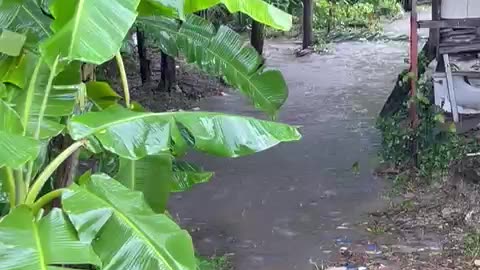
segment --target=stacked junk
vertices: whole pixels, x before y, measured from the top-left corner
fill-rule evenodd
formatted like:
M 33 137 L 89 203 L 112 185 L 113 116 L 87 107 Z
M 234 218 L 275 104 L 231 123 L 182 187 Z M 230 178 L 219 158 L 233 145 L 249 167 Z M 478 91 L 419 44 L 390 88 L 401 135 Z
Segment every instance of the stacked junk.
M 480 122 L 480 0 L 442 0 L 440 5 L 441 11 L 439 12 L 440 20 L 434 21 L 433 28 L 437 29 L 438 37 L 436 46 L 437 58 L 437 66 L 433 76 L 434 88 L 434 96 L 435 104 L 451 115 L 454 121 L 460 125 L 467 122 L 475 123 L 471 128 L 477 126 Z

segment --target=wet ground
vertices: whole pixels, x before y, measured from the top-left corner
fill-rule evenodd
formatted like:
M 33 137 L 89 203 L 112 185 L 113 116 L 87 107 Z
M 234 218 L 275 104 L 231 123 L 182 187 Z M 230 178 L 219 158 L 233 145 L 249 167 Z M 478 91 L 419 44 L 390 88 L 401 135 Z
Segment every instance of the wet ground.
M 247 158 L 228 160 L 195 155 L 189 157 L 207 169 L 217 172 L 211 183 L 200 186 L 189 192 L 174 196 L 171 201 L 171 212 L 194 236 L 199 252 L 204 255 L 231 253 L 235 269 L 244 270 L 306 270 L 315 269 L 312 264 L 320 264 L 338 250 L 334 245 L 338 239 L 346 238 L 352 241 L 363 238 L 367 232 L 352 225 L 364 219 L 369 211 L 383 207 L 386 202 L 381 198 L 384 190 L 384 181 L 373 176 L 380 139 L 374 127 L 376 116 L 389 94 L 400 71 L 406 67 L 404 60 L 407 56 L 407 42 L 352 42 L 337 44 L 333 53 L 328 55 L 311 55 L 300 58 L 295 57 L 293 51 L 297 46 L 290 41 L 276 41 L 267 43 L 267 64 L 283 72 L 290 89 L 290 96 L 280 115 L 280 121 L 302 126 L 303 140 L 297 143 L 281 145 L 273 149 Z M 200 103 L 200 109 L 263 117 L 261 113 L 257 112 L 239 95 L 233 92 L 226 96 L 209 98 Z M 359 166 L 358 174 L 351 166 L 358 162 Z

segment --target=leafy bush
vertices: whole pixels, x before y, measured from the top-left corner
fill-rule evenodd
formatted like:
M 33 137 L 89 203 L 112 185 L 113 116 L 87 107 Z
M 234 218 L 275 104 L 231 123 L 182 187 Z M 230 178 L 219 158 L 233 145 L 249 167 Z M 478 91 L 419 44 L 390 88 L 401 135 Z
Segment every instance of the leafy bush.
M 381 31 L 380 24 L 380 19 L 384 17 L 391 18 L 395 16 L 401 12 L 401 6 L 393 0 L 371 0 L 351 1 L 343 0 L 339 1 L 323 0 L 317 0 L 315 8 L 314 27 L 316 29 L 317 39 L 321 42 L 328 42 L 331 40 L 347 40 L 355 38 L 366 38 L 374 36 Z
M 221 3 L 231 12 L 243 12 L 265 24 L 285 30 L 291 27 L 291 16 L 259 0 L 176 1 L 140 0 L 97 0 L 93 1 L 67 0 L 40 1 L 34 0 L 0 1 L 0 131 L 0 179 L 2 186 L 3 217 L 0 221 L 0 247 L 1 269 L 9 270 L 68 269 L 113 269 L 118 270 L 197 269 L 191 237 L 166 214 L 165 206 L 171 192 L 181 192 L 208 181 L 213 174 L 182 160 L 188 151 L 193 150 L 216 156 L 235 158 L 253 154 L 281 143 L 301 139 L 297 128 L 281 123 L 219 113 L 203 112 L 147 112 L 130 98 L 128 82 L 120 51 L 123 41 L 139 15 L 160 37 L 157 46 L 172 56 L 181 54 L 205 71 L 222 77 L 248 97 L 256 107 L 274 118 L 288 94 L 283 76 L 277 70 L 265 70 L 260 57 L 253 48 L 243 45 L 237 34 L 226 27 L 215 28 L 211 23 L 191 14 Z M 114 92 L 107 83 L 92 80 L 95 66 L 102 64 L 115 58 L 123 88 L 123 98 Z M 79 156 L 95 166 L 80 176 L 76 174 Z
M 418 95 L 414 99 L 417 105 L 417 113 L 419 117 L 418 125 L 416 129 L 412 129 L 409 122 L 407 108 L 405 103 L 402 109 L 391 117 L 378 119 L 377 126 L 382 135 L 382 147 L 380 151 L 381 158 L 392 165 L 401 168 L 413 166 L 417 168 L 421 177 L 431 180 L 436 176 L 447 173 L 450 166 L 453 162 L 460 160 L 465 157 L 466 153 L 473 151 L 479 146 L 474 142 L 465 140 L 461 135 L 457 134 L 454 123 L 446 121 L 443 111 L 432 103 L 429 97 L 432 97 L 433 85 L 424 79 L 419 85 Z M 406 76 L 405 84 L 408 81 Z
M 464 245 L 465 255 L 473 259 L 478 258 L 479 255 L 480 257 L 480 234 L 478 233 L 469 233 L 471 234 L 466 235 L 464 239 Z

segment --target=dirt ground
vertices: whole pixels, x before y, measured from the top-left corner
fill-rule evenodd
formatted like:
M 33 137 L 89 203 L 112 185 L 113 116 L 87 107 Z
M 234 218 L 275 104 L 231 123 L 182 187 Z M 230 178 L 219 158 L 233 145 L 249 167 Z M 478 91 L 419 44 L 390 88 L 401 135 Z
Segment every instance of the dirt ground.
M 148 56 L 151 61 L 151 66 L 152 74 L 151 81 L 142 84 L 139 71 L 139 62 L 136 54 L 128 55 L 124 55 L 127 74 L 132 100 L 138 102 L 148 110 L 158 112 L 176 110 L 183 110 L 196 109 L 198 101 L 207 97 L 224 95 L 229 88 L 222 81 L 199 70 L 186 62 L 182 59 L 176 59 L 176 74 L 177 84 L 172 88 L 170 92 L 163 91 L 158 89 L 158 85 L 160 81 L 160 52 L 154 49 L 148 51 Z M 102 79 L 108 80 L 112 86 L 117 92 L 121 93 L 121 86 L 118 78 L 117 67 L 113 64 L 101 67 L 101 71 L 98 76 Z
M 343 254 L 334 257 L 331 265 L 341 266 L 350 265 L 363 265 L 371 269 L 386 269 L 393 270 L 414 269 L 431 270 L 464 269 L 479 269 L 475 256 L 479 256 L 480 241 L 478 237 L 471 237 L 472 232 L 477 232 L 480 228 L 480 186 L 478 186 L 478 175 L 472 176 L 471 162 L 463 162 L 455 165 L 450 174 L 438 179 L 436 183 L 426 186 L 412 183 L 407 191 L 401 195 L 389 198 L 390 205 L 383 210 L 372 213 L 366 223 L 357 225 L 371 232 L 367 241 L 349 244 Z M 470 237 L 472 245 L 466 246 L 464 240 Z

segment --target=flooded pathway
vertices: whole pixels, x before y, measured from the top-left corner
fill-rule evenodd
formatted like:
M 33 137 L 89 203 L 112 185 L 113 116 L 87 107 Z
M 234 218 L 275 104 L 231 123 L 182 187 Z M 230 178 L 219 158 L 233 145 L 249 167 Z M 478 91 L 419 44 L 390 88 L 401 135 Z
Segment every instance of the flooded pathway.
M 358 223 L 369 211 L 383 206 L 385 202 L 381 198 L 384 183 L 373 175 L 380 138 L 374 127 L 376 117 L 392 88 L 394 81 L 401 70 L 406 67 L 407 42 L 351 42 L 338 44 L 331 55 L 311 55 L 301 58 L 293 56 L 294 45 L 290 42 L 270 42 L 267 46 L 267 62 L 270 67 L 281 69 L 289 86 L 290 96 L 280 115 L 280 121 L 302 126 L 303 140 L 297 143 L 284 144 L 265 152 L 246 158 L 227 160 L 195 155 L 191 159 L 217 174 L 211 183 L 199 186 L 190 192 L 174 196 L 171 201 L 171 212 L 193 235 L 200 253 L 206 255 L 232 253 L 235 270 L 311 270 L 313 261 L 319 263 L 338 250 L 334 246 L 337 239 L 342 238 L 353 240 L 362 238 L 366 232 L 352 228 L 352 224 Z M 211 98 L 202 102 L 200 109 L 226 112 L 259 117 L 264 116 L 256 111 L 238 94 L 232 93 L 228 96 Z M 352 165 L 358 162 L 360 171 L 356 174 L 352 170 Z

